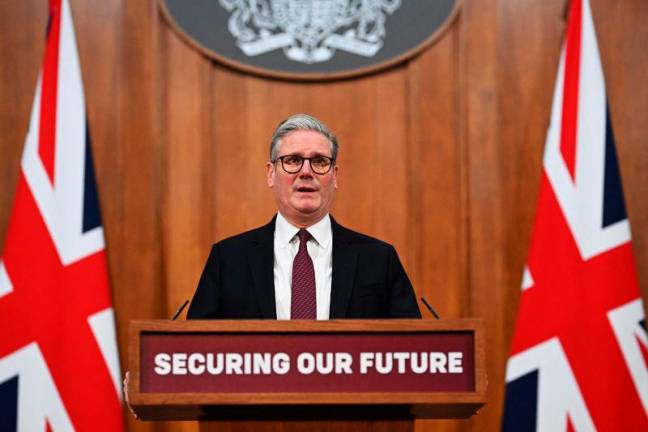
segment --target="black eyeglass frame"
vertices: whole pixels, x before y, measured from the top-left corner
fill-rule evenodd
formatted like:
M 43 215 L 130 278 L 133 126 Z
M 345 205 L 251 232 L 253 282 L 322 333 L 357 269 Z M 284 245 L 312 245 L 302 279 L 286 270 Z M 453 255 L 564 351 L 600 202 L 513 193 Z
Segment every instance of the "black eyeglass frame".
M 287 173 L 291 174 L 295 174 L 299 172 L 303 167 L 304 161 L 308 160 L 310 167 L 312 171 L 319 175 L 324 175 L 329 173 L 335 164 L 336 159 L 326 156 L 319 155 L 311 157 L 305 157 L 298 155 L 292 154 L 277 157 L 272 163 L 274 164 L 278 161 L 280 161 L 283 170 Z M 311 163 L 312 159 L 317 159 L 320 158 L 326 159 L 329 161 L 329 165 L 328 169 L 324 172 L 320 172 L 315 169 Z M 293 171 L 289 171 L 284 164 L 284 158 L 288 157 L 296 157 L 301 159 L 301 163 L 297 169 Z

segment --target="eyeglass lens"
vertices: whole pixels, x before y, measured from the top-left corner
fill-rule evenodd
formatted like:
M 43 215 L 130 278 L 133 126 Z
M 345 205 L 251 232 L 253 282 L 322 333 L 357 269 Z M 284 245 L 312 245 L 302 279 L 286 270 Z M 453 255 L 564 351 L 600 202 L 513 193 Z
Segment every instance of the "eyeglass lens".
M 330 170 L 332 163 L 332 159 L 322 156 L 316 156 L 308 159 L 298 155 L 288 155 L 278 158 L 281 160 L 283 169 L 289 173 L 296 173 L 300 171 L 303 165 L 305 159 L 309 160 L 311 168 L 316 174 L 325 174 Z

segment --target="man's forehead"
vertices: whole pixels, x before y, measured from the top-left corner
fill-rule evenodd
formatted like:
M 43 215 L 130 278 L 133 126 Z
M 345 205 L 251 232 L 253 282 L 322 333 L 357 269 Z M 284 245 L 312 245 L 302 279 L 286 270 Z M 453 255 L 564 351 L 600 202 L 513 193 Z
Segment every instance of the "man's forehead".
M 279 149 L 283 152 L 287 152 L 291 154 L 298 154 L 308 156 L 312 154 L 316 154 L 330 157 L 331 153 L 331 144 L 327 138 L 322 134 L 320 132 L 308 130 L 299 130 L 291 132 L 282 138 L 279 143 Z

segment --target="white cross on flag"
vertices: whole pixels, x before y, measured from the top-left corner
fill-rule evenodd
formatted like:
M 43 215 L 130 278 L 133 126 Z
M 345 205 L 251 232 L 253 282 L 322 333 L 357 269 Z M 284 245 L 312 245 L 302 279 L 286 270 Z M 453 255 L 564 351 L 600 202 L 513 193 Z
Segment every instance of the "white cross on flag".
M 648 431 L 648 341 L 642 301 L 639 292 L 629 226 L 625 207 L 603 74 L 589 0 L 571 0 L 569 19 L 556 80 L 550 126 L 547 134 L 539 201 L 527 265 L 525 270 L 519 311 L 506 376 L 507 387 L 503 423 L 504 431 Z
M 0 262 L 0 326 L 2 330 L 0 341 L 0 430 L 5 431 L 119 431 L 123 429 L 120 399 L 119 368 L 102 227 L 99 212 L 79 62 L 71 13 L 67 0 L 50 0 L 47 38 L 42 68 L 38 79 L 15 198 Z

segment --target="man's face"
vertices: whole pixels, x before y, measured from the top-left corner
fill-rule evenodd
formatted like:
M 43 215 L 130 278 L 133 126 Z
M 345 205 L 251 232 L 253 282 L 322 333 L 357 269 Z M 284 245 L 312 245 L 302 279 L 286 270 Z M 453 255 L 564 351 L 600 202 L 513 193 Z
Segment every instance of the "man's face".
M 308 226 L 320 220 L 329 210 L 333 200 L 335 189 L 337 189 L 337 166 L 333 166 L 327 174 L 318 174 L 313 171 L 309 162 L 305 160 L 299 172 L 291 175 L 282 168 L 281 161 L 277 159 L 275 164 L 267 163 L 267 178 L 268 186 L 274 189 L 275 199 L 279 210 L 288 221 L 298 226 Z M 304 157 L 324 156 L 332 157 L 330 144 L 326 137 L 318 132 L 307 130 L 298 130 L 289 133 L 280 140 L 277 153 L 277 157 L 289 155 L 298 155 Z

